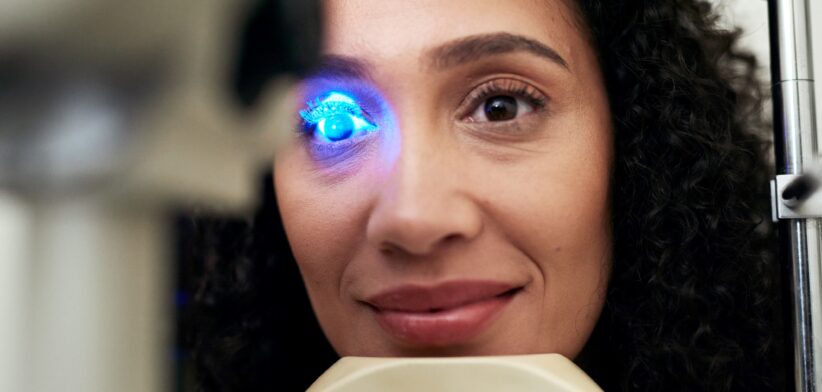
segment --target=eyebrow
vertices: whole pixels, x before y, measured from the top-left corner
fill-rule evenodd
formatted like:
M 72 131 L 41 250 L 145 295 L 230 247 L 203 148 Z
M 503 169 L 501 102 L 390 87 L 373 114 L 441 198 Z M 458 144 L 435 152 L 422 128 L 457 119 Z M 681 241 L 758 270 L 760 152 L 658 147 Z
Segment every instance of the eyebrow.
M 518 52 L 527 52 L 546 59 L 570 71 L 567 62 L 555 49 L 534 39 L 519 35 L 501 32 L 496 33 L 477 35 L 461 38 L 445 43 L 427 51 L 425 57 L 434 68 L 440 70 L 484 58 L 502 54 Z M 343 79 L 372 80 L 372 64 L 358 58 L 332 54 L 322 56 L 317 66 L 307 73 L 306 79 L 322 78 Z
M 372 72 L 370 64 L 357 58 L 338 55 L 323 55 L 318 64 L 307 73 L 306 79 L 319 78 L 344 79 L 351 79 L 370 80 Z
M 468 62 L 476 61 L 486 57 L 515 52 L 527 52 L 546 59 L 570 71 L 567 62 L 557 51 L 549 46 L 534 39 L 519 35 L 501 32 L 496 33 L 476 35 L 462 38 L 441 45 L 428 51 L 426 56 L 435 69 L 444 69 Z

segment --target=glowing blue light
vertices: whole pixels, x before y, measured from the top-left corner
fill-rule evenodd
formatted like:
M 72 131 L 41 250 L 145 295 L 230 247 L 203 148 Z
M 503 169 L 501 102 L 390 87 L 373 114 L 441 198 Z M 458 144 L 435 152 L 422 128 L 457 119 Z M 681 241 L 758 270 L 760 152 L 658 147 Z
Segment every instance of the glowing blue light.
M 367 120 L 361 108 L 352 97 L 338 92 L 333 92 L 320 99 L 308 103 L 308 109 L 299 112 L 306 124 L 314 126 L 315 136 L 319 136 L 327 142 L 336 142 L 344 140 L 366 131 L 375 130 L 376 126 Z
M 324 102 L 342 102 L 354 105 L 356 105 L 356 101 L 350 97 L 346 95 L 339 93 L 335 92 L 331 92 L 323 101 Z

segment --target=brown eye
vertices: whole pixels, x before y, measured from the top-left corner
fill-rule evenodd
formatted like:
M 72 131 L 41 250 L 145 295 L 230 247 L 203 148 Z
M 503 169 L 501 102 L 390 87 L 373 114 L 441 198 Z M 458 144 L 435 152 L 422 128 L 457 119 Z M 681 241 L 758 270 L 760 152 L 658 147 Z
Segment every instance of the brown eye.
M 508 95 L 497 95 L 486 99 L 484 102 L 474 109 L 474 113 L 470 117 L 471 120 L 477 122 L 501 122 L 514 120 L 523 115 L 534 111 L 534 105 L 527 103 L 524 99 L 515 97 Z
M 490 121 L 503 121 L 510 120 L 516 117 L 518 106 L 515 98 L 508 96 L 496 96 L 488 99 L 484 105 L 484 110 L 486 118 Z

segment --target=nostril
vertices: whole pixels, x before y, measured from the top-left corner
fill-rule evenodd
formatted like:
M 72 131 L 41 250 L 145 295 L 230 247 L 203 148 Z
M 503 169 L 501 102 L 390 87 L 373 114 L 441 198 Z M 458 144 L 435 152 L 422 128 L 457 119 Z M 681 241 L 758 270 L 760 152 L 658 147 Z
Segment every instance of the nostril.
M 378 250 L 383 256 L 390 257 L 395 257 L 406 254 L 424 254 L 432 251 L 438 247 L 461 241 L 465 237 L 457 233 L 442 237 L 438 240 L 420 247 L 412 249 L 404 247 L 399 244 L 387 241 L 383 243 L 379 246 Z
M 441 239 L 442 243 L 449 243 L 458 241 L 462 236 L 459 234 L 453 234 L 445 236 L 442 240 Z
M 396 249 L 394 246 L 388 245 L 383 245 L 379 250 L 382 255 L 387 256 L 392 256 L 396 254 Z

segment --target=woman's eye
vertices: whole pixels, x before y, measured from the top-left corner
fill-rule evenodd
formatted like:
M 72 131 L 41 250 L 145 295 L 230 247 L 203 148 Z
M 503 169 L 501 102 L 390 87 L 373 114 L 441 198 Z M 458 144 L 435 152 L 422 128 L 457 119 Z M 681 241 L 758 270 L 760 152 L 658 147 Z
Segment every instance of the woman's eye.
M 337 142 L 349 139 L 362 133 L 363 132 L 375 129 L 375 126 L 362 116 L 345 112 L 341 112 L 328 115 L 318 120 L 313 126 L 309 125 L 309 129 L 313 128 L 313 136 L 320 138 L 320 140 L 328 142 Z
M 532 112 L 534 109 L 533 105 L 526 102 L 526 100 L 506 95 L 497 95 L 489 98 L 476 108 L 470 117 L 472 121 L 485 122 L 485 121 L 494 122 L 508 121 L 517 118 L 517 116 Z
M 303 129 L 316 140 L 327 143 L 332 143 L 344 141 L 365 132 L 376 129 L 376 125 L 369 121 L 361 108 L 352 97 L 339 93 L 332 93 L 324 98 L 308 103 L 308 108 L 299 113 L 303 120 Z

